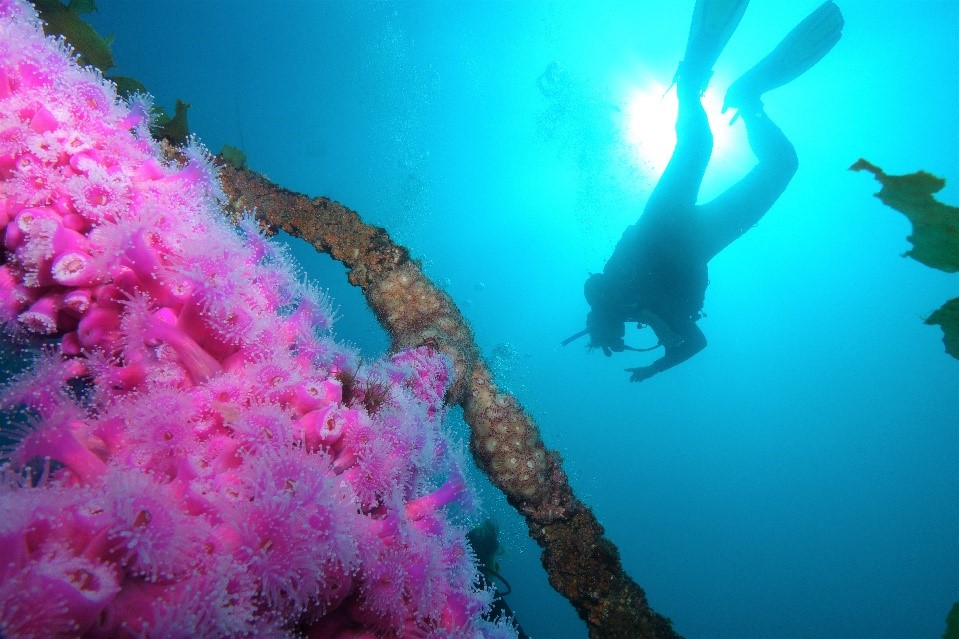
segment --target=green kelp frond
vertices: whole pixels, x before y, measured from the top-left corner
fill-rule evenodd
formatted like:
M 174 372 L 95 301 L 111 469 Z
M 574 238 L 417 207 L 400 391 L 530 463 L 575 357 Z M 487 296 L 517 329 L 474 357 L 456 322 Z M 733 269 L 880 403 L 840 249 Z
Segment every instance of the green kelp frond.
M 953 605 L 946 619 L 946 630 L 941 639 L 959 639 L 959 602 L 953 603 Z
M 115 64 L 110 47 L 112 37 L 103 38 L 87 23 L 79 15 L 96 11 L 94 0 L 71 0 L 67 6 L 59 0 L 34 0 L 34 4 L 41 18 L 46 24 L 44 31 L 49 35 L 62 35 L 73 47 L 84 63 L 93 65 L 104 73 Z
M 940 308 L 931 314 L 924 322 L 929 325 L 939 325 L 943 332 L 943 341 L 947 353 L 953 357 L 959 360 L 959 298 L 955 298 L 948 301 Z
M 140 94 L 147 95 L 149 92 L 146 87 L 139 81 L 131 77 L 112 75 L 107 78 L 116 85 L 118 95 L 125 100 L 129 100 L 133 95 Z
M 936 200 L 932 195 L 944 188 L 945 180 L 923 171 L 901 176 L 886 175 L 880 168 L 861 158 L 849 170 L 866 170 L 874 174 L 883 187 L 876 195 L 884 204 L 905 214 L 912 224 L 913 232 L 907 239 L 912 243 L 914 248 L 904 254 L 928 266 L 950 273 L 959 271 L 959 207 L 950 206 Z
M 94 0 L 69 0 L 68 7 L 79 14 L 95 12 L 98 11 Z
M 913 232 L 907 239 L 912 243 L 914 248 L 904 254 L 928 266 L 950 273 L 959 271 L 959 207 L 950 206 L 936 200 L 932 195 L 945 187 L 945 180 L 923 171 L 901 176 L 889 176 L 882 169 L 864 159 L 860 159 L 849 168 L 855 171 L 865 170 L 871 172 L 882 185 L 881 191 L 875 195 L 885 204 L 903 213 L 912 222 Z M 942 332 L 946 353 L 959 360 L 959 297 L 947 302 L 924 321 L 929 325 L 940 325 Z
M 243 151 L 237 147 L 225 144 L 222 148 L 219 154 L 223 159 L 237 169 L 242 169 L 246 167 L 247 157 Z
M 183 146 L 189 136 L 189 130 L 187 120 L 187 111 L 191 105 L 177 98 L 175 106 L 175 112 L 172 118 L 167 115 L 165 111 L 160 110 L 154 123 L 153 133 L 155 138 L 159 140 L 166 139 L 172 144 L 176 146 Z

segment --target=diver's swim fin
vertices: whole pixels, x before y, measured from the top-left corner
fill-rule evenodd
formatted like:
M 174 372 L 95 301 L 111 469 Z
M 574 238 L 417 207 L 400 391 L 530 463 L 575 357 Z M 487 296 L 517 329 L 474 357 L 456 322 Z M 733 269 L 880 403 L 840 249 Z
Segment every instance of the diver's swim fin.
M 703 89 L 719 56 L 739 24 L 748 4 L 748 0 L 696 0 L 691 22 L 685 55 L 676 77 L 682 76 L 697 83 Z
M 763 93 L 786 84 L 803 74 L 825 56 L 841 38 L 844 19 L 838 7 L 831 1 L 826 1 L 796 26 L 773 51 L 733 83 L 728 90 L 724 104 L 723 111 L 729 108 L 742 108 L 757 101 Z

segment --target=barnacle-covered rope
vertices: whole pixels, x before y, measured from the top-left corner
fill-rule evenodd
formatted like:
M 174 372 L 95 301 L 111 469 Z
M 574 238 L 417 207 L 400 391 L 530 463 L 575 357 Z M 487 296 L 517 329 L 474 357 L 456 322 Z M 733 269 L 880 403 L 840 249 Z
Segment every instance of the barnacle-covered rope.
M 531 535 L 543 549 L 542 561 L 554 589 L 567 598 L 587 624 L 591 638 L 678 639 L 668 620 L 651 609 L 641 588 L 623 571 L 617 548 L 606 537 L 592 510 L 574 495 L 556 453 L 545 448 L 535 423 L 514 396 L 498 388 L 476 345 L 470 327 L 449 296 L 432 283 L 406 249 L 392 241 L 386 230 L 366 224 L 357 213 L 327 198 L 311 198 L 281 188 L 255 172 L 225 164 L 221 170 L 221 181 L 233 215 L 252 209 L 271 234 L 281 230 L 306 241 L 346 265 L 350 283 L 361 288 L 376 317 L 391 337 L 393 351 L 425 344 L 445 353 L 454 362 L 455 380 L 446 398 L 449 405 L 461 405 L 471 432 L 471 450 L 479 466 L 525 519 Z

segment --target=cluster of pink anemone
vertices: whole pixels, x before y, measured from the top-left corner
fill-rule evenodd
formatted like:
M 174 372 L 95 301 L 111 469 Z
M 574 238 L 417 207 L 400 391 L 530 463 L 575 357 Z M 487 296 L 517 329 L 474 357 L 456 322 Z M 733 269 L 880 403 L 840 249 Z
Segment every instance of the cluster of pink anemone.
M 317 639 L 428 637 L 516 637 L 509 624 L 484 620 L 491 593 L 476 585 L 476 568 L 459 511 L 469 499 L 457 450 L 443 427 L 443 396 L 451 374 L 448 360 L 424 347 L 365 364 L 329 336 L 331 316 L 324 299 L 297 275 L 282 249 L 262 237 L 252 219 L 232 228 L 224 219 L 215 171 L 205 150 L 195 142 L 185 149 L 186 163 L 166 162 L 149 134 L 149 101 L 121 102 L 110 83 L 74 62 L 66 45 L 43 36 L 32 8 L 18 0 L 0 0 L 0 322 L 15 339 L 47 343 L 32 365 L 3 390 L 2 406 L 16 435 L 0 474 L 0 637 L 311 637 Z

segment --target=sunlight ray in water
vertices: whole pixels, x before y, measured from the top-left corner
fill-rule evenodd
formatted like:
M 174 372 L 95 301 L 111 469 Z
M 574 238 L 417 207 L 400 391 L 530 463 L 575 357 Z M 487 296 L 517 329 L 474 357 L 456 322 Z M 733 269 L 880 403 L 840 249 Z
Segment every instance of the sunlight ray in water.
M 668 87 L 659 81 L 649 81 L 640 86 L 635 86 L 628 91 L 623 110 L 623 135 L 633 150 L 633 160 L 646 172 L 657 176 L 665 169 L 676 143 L 675 125 L 678 105 L 675 87 Z M 741 156 L 736 151 L 735 129 L 729 125 L 733 112 L 721 113 L 722 96 L 718 90 L 710 88 L 702 98 L 714 137 L 713 160 L 729 160 Z

